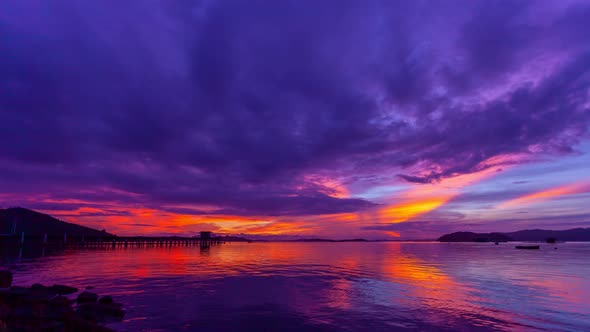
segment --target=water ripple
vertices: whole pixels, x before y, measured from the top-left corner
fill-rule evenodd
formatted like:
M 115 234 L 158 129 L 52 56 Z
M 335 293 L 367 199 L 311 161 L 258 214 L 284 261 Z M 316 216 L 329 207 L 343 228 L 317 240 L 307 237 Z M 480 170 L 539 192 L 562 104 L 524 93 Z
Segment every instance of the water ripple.
M 46 257 L 17 259 L 1 258 L 0 263 L 16 270 L 16 284 L 63 283 L 79 287 L 94 286 L 97 292 L 111 294 L 124 303 L 128 312 L 124 322 L 112 325 L 120 331 L 188 331 L 207 328 L 218 331 L 262 330 L 305 331 L 390 331 L 394 330 L 467 331 L 510 331 L 533 330 L 562 331 L 590 331 L 590 262 L 590 243 L 559 243 L 559 251 L 544 245 L 540 251 L 518 251 L 511 245 L 418 243 L 239 243 L 202 250 L 198 247 L 142 248 L 72 251 Z

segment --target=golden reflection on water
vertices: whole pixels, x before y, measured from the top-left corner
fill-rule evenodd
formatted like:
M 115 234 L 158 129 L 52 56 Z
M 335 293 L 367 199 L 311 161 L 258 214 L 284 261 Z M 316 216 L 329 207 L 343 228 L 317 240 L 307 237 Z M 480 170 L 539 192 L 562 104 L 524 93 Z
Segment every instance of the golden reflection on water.
M 287 309 L 290 314 L 303 315 L 305 321 L 317 324 L 341 324 L 344 318 L 348 324 L 365 324 L 368 318 L 379 328 L 400 321 L 410 328 L 422 329 L 431 327 L 493 330 L 554 329 L 565 321 L 575 327 L 590 326 L 587 319 L 590 309 L 587 299 L 590 295 L 590 267 L 586 259 L 590 253 L 590 244 L 563 244 L 558 252 L 547 247 L 535 253 L 514 250 L 512 246 L 493 246 L 487 245 L 389 242 L 383 243 L 235 243 L 207 248 L 191 247 L 166 247 L 93 250 L 68 252 L 63 255 L 9 262 L 17 271 L 14 283 L 31 284 L 36 282 L 72 284 L 81 288 L 92 285 L 102 292 L 118 296 L 131 307 L 126 327 L 131 330 L 156 323 L 140 313 L 161 304 L 162 299 L 168 299 L 168 320 L 191 320 L 191 313 L 172 308 L 180 305 L 198 308 L 211 305 L 240 309 L 272 304 Z M 206 301 L 194 294 L 212 294 Z

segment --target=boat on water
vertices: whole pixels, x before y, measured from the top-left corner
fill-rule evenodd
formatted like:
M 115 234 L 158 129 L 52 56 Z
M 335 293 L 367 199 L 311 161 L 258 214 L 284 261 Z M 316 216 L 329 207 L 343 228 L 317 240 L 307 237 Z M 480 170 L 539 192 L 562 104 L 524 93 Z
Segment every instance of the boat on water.
M 515 246 L 516 249 L 540 249 L 540 246 L 538 245 L 522 245 L 518 246 Z

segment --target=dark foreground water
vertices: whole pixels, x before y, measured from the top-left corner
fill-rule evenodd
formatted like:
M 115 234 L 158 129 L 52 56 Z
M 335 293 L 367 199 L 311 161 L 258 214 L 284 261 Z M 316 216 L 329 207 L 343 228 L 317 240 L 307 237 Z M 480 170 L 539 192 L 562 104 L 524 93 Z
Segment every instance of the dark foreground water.
M 110 294 L 126 305 L 127 313 L 124 321 L 109 326 L 121 331 L 449 331 L 590 331 L 590 243 L 542 244 L 541 250 L 515 250 L 513 244 L 367 243 L 234 243 L 203 250 L 198 247 L 152 248 L 74 251 L 46 257 L 14 259 L 0 258 L 2 268 L 8 266 L 15 271 L 15 285 L 63 283 L 81 288 L 92 285 L 99 294 Z

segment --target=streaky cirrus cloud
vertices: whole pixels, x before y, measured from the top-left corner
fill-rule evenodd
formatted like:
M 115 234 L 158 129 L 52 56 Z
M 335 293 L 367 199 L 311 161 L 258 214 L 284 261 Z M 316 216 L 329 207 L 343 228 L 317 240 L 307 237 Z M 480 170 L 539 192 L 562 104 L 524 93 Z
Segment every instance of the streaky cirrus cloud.
M 85 208 L 86 214 L 120 214 L 125 207 L 161 211 L 175 215 L 264 217 L 281 218 L 370 212 L 402 202 L 404 197 L 369 200 L 346 188 L 360 188 L 391 180 L 421 184 L 441 184 L 447 179 L 531 161 L 535 155 L 572 155 L 577 144 L 589 136 L 590 38 L 585 31 L 590 13 L 589 2 L 475 1 L 432 2 L 327 0 L 313 3 L 304 1 L 201 1 L 165 2 L 152 0 L 83 2 L 71 0 L 53 1 L 7 0 L 0 3 L 0 192 L 7 205 L 22 204 L 47 208 L 47 202 L 68 209 Z M 274 231 L 290 221 L 275 221 L 278 225 L 261 225 Z M 444 200 L 428 209 L 420 203 L 420 211 L 434 210 L 448 201 Z M 523 158 L 501 159 L 515 154 Z
M 571 195 L 590 193 L 590 180 L 583 180 L 578 182 L 559 186 L 535 192 L 524 195 L 504 202 L 497 207 L 502 208 L 512 208 L 524 205 L 534 204 L 553 199 L 562 198 Z

